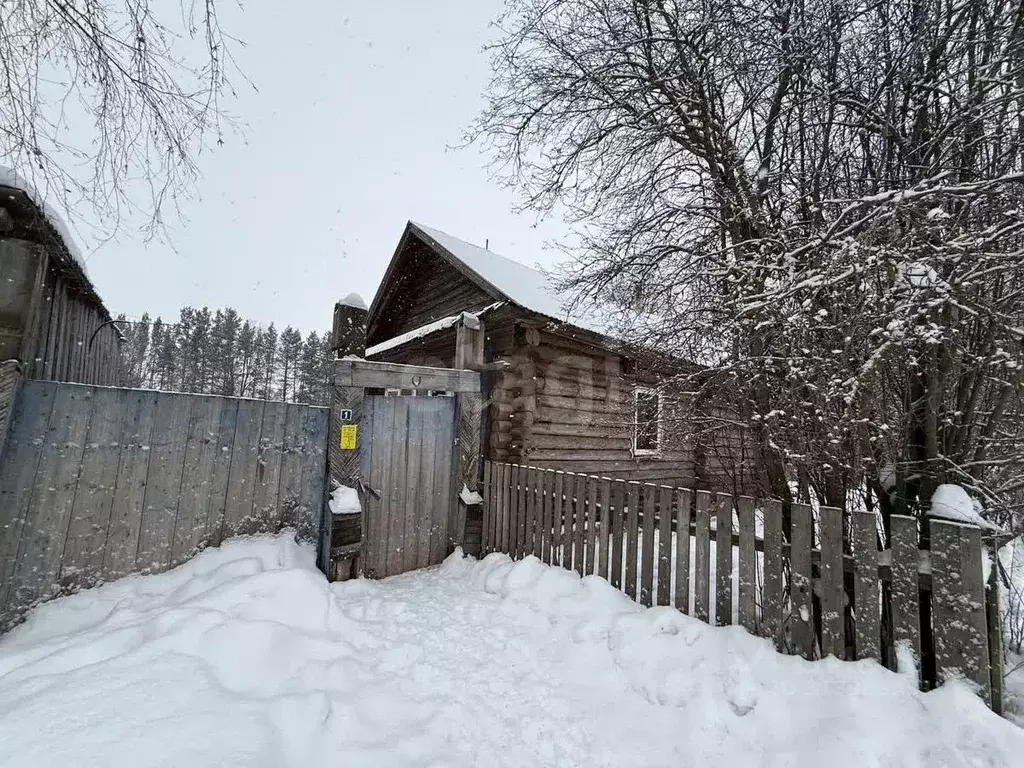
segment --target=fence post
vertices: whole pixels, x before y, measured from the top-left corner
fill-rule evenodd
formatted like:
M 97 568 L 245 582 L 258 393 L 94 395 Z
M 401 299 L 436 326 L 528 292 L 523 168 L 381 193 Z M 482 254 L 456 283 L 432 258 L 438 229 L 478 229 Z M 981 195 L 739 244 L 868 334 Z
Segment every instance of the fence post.
M 460 393 L 456 394 L 457 428 L 457 440 L 459 447 L 459 460 L 457 486 L 458 498 L 453 506 L 455 518 L 451 526 L 449 547 L 461 546 L 467 554 L 479 555 L 481 550 L 483 517 L 482 506 L 476 499 L 479 489 L 481 434 L 483 403 L 482 392 L 470 393 Z M 477 316 L 464 312 L 457 325 L 454 364 L 455 369 L 483 370 L 484 362 L 484 325 Z
M 351 386 L 351 381 L 347 382 L 335 372 L 330 410 L 330 429 L 328 437 L 328 454 L 329 478 L 342 485 L 357 489 L 361 488 L 361 462 L 360 445 L 365 436 L 360 434 L 364 397 L 364 387 Z M 345 537 L 333 540 L 333 515 L 329 515 L 331 522 L 326 533 L 326 547 L 329 554 L 334 547 L 361 547 L 366 526 L 366 501 L 360 493 L 361 510 L 359 531 L 348 531 Z M 329 557 L 330 579 L 345 580 L 360 568 L 359 558 L 357 554 L 335 562 Z
M 930 527 L 933 585 L 932 600 L 936 669 L 940 682 L 959 675 L 976 683 L 987 704 L 991 704 L 991 683 L 989 669 L 988 631 L 985 608 L 985 583 L 987 575 L 982 573 L 982 549 L 980 528 L 932 518 Z

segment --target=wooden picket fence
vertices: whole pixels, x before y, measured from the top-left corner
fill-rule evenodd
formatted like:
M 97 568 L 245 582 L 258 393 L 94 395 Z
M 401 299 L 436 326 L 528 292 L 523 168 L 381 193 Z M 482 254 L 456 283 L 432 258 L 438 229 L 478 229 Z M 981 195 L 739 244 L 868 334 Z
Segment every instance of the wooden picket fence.
M 857 510 L 846 519 L 839 508 L 790 504 L 788 530 L 782 502 L 633 482 L 490 461 L 485 465 L 483 553 L 504 552 L 516 559 L 532 555 L 547 563 L 602 577 L 644 605 L 672 606 L 701 620 L 722 625 L 737 623 L 751 633 L 772 639 L 779 650 L 813 659 L 830 655 L 849 660 L 872 658 L 896 669 L 896 647 L 908 647 L 918 661 L 924 690 L 953 677 L 969 680 L 994 710 L 1001 711 L 1002 669 L 998 629 L 998 598 L 986 591 L 980 528 L 936 519 L 930 520 L 930 549 L 920 549 L 917 519 L 893 516 L 888 548 L 880 552 L 876 514 Z

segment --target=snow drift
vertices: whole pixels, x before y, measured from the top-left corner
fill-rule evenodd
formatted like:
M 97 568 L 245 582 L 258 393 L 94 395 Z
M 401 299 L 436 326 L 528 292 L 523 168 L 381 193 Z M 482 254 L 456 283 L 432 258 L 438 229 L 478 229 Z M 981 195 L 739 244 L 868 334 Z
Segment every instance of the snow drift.
M 872 663 L 810 662 L 777 654 L 769 643 L 735 628 L 715 629 L 666 608 L 642 609 L 598 577 L 580 577 L 530 558 L 514 564 L 502 554 L 478 562 L 455 555 L 436 568 L 378 582 L 358 580 L 330 586 L 315 569 L 313 553 L 286 535 L 233 540 L 166 574 L 132 577 L 44 605 L 0 642 L 0 739 L 4 766 L 305 766 L 316 764 L 363 766 L 830 766 L 1009 766 L 1024 752 L 1024 732 L 997 717 L 960 684 L 922 695 L 911 681 Z

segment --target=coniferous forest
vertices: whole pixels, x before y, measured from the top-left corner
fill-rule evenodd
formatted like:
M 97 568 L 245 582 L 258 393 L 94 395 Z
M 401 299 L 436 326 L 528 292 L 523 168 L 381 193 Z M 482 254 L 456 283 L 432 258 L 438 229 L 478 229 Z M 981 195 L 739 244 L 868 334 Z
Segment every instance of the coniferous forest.
M 176 391 L 320 404 L 327 403 L 331 368 L 330 331 L 305 333 L 289 326 L 280 331 L 272 324 L 264 326 L 242 317 L 232 308 L 211 310 L 206 307 L 199 309 L 187 306 L 182 308 L 176 321 L 154 320 L 146 313 L 136 322 L 119 315 L 117 324 L 124 334 L 122 383 L 126 386 Z

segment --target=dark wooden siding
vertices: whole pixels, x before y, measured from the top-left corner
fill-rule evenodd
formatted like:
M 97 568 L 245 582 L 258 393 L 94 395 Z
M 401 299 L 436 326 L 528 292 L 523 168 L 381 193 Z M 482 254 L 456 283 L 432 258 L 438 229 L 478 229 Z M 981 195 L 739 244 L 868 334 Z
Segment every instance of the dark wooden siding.
M 415 237 L 411 237 L 395 268 L 396 279 L 385 289 L 387 293 L 376 316 L 371 318 L 368 333 L 367 346 L 371 347 L 386 340 L 421 327 L 434 321 L 466 311 L 478 311 L 496 301 L 489 295 Z
M 110 316 L 78 273 L 78 269 L 48 247 L 20 239 L 0 239 L 0 268 L 6 290 L 0 291 L 0 332 L 4 355 L 21 360 L 23 374 L 26 378 L 64 381 L 88 384 L 111 385 L 119 383 L 120 361 L 120 337 L 116 328 L 109 324 Z

